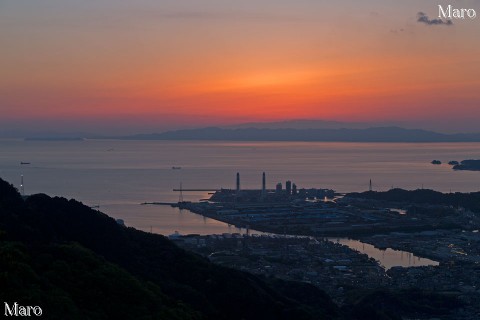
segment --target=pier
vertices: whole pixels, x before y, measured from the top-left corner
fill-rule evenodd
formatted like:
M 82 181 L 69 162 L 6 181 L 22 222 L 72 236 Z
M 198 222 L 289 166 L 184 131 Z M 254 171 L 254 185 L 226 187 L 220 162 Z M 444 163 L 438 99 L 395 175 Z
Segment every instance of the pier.
M 205 189 L 193 189 L 195 188 L 189 189 L 183 189 L 185 188 L 179 189 L 175 189 L 174 187 L 173 191 L 176 192 L 216 192 L 222 190 L 220 189 L 209 188 Z
M 178 203 L 170 202 L 144 202 L 140 204 L 143 205 L 158 205 L 171 206 L 173 207 L 178 205 Z

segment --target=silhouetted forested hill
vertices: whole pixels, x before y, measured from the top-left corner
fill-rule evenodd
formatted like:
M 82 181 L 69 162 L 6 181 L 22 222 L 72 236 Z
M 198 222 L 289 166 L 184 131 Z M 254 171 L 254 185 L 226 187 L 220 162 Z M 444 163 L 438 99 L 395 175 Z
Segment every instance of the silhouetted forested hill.
M 359 193 L 350 193 L 346 195 L 347 197 L 389 201 L 400 202 L 406 202 L 412 204 L 449 205 L 456 207 L 460 206 L 475 211 L 480 211 L 480 192 L 466 193 L 442 193 L 437 191 L 425 189 L 419 189 L 410 191 L 396 188 L 383 192 L 370 191 Z
M 202 258 L 179 248 L 163 236 L 147 233 L 118 225 L 113 219 L 74 200 L 55 198 L 40 194 L 31 196 L 24 200 L 11 185 L 0 179 L 0 300 L 12 304 L 17 301 L 20 305 L 37 305 L 43 308 L 42 319 L 240 319 L 367 319 L 372 320 L 401 319 L 401 314 L 428 311 L 440 301 L 456 307 L 455 301 L 415 290 L 416 295 L 391 292 L 395 298 L 389 299 L 389 304 L 372 304 L 373 298 L 380 299 L 378 294 L 363 291 L 340 310 L 323 291 L 309 284 L 268 278 L 259 278 L 253 275 L 214 265 Z M 443 314 L 448 311 L 443 310 L 431 314 Z
M 338 310 L 327 295 L 315 287 L 300 283 L 292 284 L 282 281 L 272 281 L 268 283 L 252 275 L 214 265 L 200 257 L 182 250 L 161 235 L 150 234 L 118 225 L 112 218 L 91 209 L 76 201 L 39 195 L 30 196 L 24 201 L 12 186 L 0 180 L 0 292 L 2 301 L 18 302 L 24 305 L 39 305 L 43 307 L 44 317 L 52 319 L 250 319 L 324 319 L 337 318 Z

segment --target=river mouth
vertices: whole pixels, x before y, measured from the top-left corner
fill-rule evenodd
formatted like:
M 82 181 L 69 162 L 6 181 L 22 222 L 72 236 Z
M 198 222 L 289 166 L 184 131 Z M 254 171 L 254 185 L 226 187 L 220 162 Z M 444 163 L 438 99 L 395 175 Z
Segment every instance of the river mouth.
M 123 219 L 127 225 L 143 231 L 156 233 L 168 236 L 177 232 L 181 235 L 197 234 L 199 235 L 232 234 L 269 235 L 279 237 L 284 237 L 285 235 L 269 233 L 251 229 L 239 228 L 227 223 L 200 215 L 187 210 L 182 210 L 168 206 L 142 206 L 140 211 L 138 204 L 120 204 L 103 206 L 102 208 L 116 213 L 115 218 Z M 376 248 L 372 245 L 356 240 L 350 239 L 343 237 L 328 237 L 327 240 L 344 245 L 363 254 L 365 254 L 374 259 L 387 270 L 393 267 L 405 267 L 436 266 L 440 263 L 429 259 L 417 256 L 410 252 L 394 250 L 390 248 L 383 250 Z M 138 211 L 135 219 L 131 219 L 130 212 Z M 303 237 L 298 235 L 286 235 L 292 237 Z
M 201 235 L 226 234 L 232 234 L 269 235 L 277 237 L 285 237 L 281 234 L 275 234 L 252 229 L 238 228 L 233 225 L 197 214 L 186 210 L 182 210 L 168 206 L 142 206 L 141 209 L 135 220 L 131 220 L 128 215 L 118 215 L 120 207 L 127 212 L 131 212 L 138 208 L 138 204 L 132 204 L 127 208 L 123 205 L 115 206 L 107 209 L 116 209 L 117 217 L 125 220 L 126 224 L 143 231 L 156 233 L 168 236 L 173 234 L 177 231 L 179 235 L 197 234 Z M 383 250 L 374 247 L 373 245 L 356 240 L 340 237 L 328 237 L 327 240 L 344 245 L 363 254 L 365 254 L 374 259 L 387 270 L 393 267 L 405 267 L 436 266 L 440 264 L 438 262 L 425 258 L 417 256 L 410 252 L 394 250 L 390 248 Z M 288 237 L 307 237 L 298 235 L 286 235 Z
M 387 248 L 384 250 L 379 249 L 370 244 L 356 240 L 345 238 L 326 238 L 330 241 L 344 245 L 361 253 L 366 254 L 370 257 L 378 261 L 380 265 L 384 267 L 387 270 L 393 267 L 410 267 L 433 266 L 438 266 L 439 262 L 430 259 L 417 256 L 410 252 L 403 251 Z

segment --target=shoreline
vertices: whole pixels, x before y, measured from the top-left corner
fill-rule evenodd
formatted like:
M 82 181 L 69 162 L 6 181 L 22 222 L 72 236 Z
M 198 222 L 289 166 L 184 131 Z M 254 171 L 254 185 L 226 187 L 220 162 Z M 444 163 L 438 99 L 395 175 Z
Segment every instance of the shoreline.
M 335 242 L 334 239 L 336 238 L 357 241 L 361 243 L 372 245 L 377 251 L 384 251 L 390 249 L 396 252 L 403 252 L 412 255 L 417 258 L 429 260 L 440 265 L 445 262 L 436 255 L 427 254 L 423 251 L 415 250 L 414 248 L 398 246 L 393 244 L 386 247 L 381 246 L 371 237 L 377 235 L 386 235 L 384 234 L 371 234 L 367 236 L 362 236 L 359 234 L 347 234 L 347 230 L 337 234 L 335 231 L 331 234 L 321 234 L 309 232 L 299 233 L 291 232 L 292 230 L 285 228 L 285 232 L 281 233 L 280 234 L 276 228 L 270 228 L 263 224 L 252 224 L 248 226 L 248 230 L 253 230 L 258 232 L 280 236 L 289 236 L 312 237 L 322 239 L 327 239 L 328 241 Z M 202 212 L 185 207 L 180 204 L 171 205 L 181 210 L 186 210 L 192 213 L 231 225 L 237 227 L 235 228 L 247 229 L 247 226 L 237 224 L 243 222 L 238 220 L 232 219 L 212 213 Z M 362 254 L 366 254 L 353 247 L 351 247 L 346 244 L 342 244 Z

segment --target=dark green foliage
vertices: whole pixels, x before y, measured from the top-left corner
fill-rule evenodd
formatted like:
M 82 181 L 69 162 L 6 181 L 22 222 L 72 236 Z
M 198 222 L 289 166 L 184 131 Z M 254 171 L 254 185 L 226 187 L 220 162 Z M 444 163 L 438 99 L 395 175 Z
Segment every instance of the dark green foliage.
M 0 179 L 0 211 L 9 210 L 17 210 L 22 208 L 23 202 L 22 198 L 15 188 L 10 184 Z
M 31 196 L 24 201 L 12 186 L 0 179 L 0 300 L 25 305 L 40 305 L 44 312 L 43 319 L 243 319 L 296 319 L 300 320 L 321 319 L 399 319 L 393 309 L 397 308 L 407 315 L 415 315 L 421 313 L 437 315 L 457 306 L 456 301 L 442 296 L 422 293 L 378 293 L 364 292 L 350 299 L 349 304 L 342 313 L 324 292 L 309 284 L 271 279 L 261 279 L 253 275 L 214 265 L 199 256 L 184 251 L 162 236 L 123 227 L 107 216 L 89 208 L 76 201 L 39 195 Z
M 18 302 L 23 305 L 40 305 L 44 312 L 43 316 L 49 319 L 65 319 L 67 314 L 69 319 L 175 319 L 194 319 L 195 313 L 187 308 L 176 305 L 161 293 L 160 289 L 156 286 L 143 283 L 122 269 L 100 258 L 90 251 L 76 244 L 43 246 L 28 248 L 18 242 L 2 241 L 0 245 L 0 289 L 1 298 L 9 303 Z
M 10 185 L 0 180 L 0 230 L 5 231 L 1 233 L 0 252 L 0 298 L 4 301 L 17 301 L 23 305 L 42 305 L 46 317 L 54 319 L 88 319 L 299 319 L 331 319 L 337 317 L 338 309 L 323 292 L 306 284 L 275 281 L 268 283 L 252 275 L 214 265 L 200 257 L 180 249 L 163 236 L 151 234 L 120 226 L 110 217 L 91 209 L 76 201 L 39 195 L 30 196 L 24 201 Z
M 410 289 L 392 292 L 394 291 L 384 290 L 362 291 L 352 291 L 347 300 L 348 306 L 346 308 L 351 318 L 361 320 L 365 319 L 394 320 L 399 320 L 403 317 L 412 318 L 425 318 L 448 315 L 452 310 L 461 306 L 461 304 L 457 299 L 432 292 L 419 289 Z
M 371 191 L 360 193 L 353 193 L 347 194 L 347 197 L 387 201 L 398 202 L 403 202 L 413 204 L 449 205 L 456 207 L 460 206 L 478 212 L 480 211 L 480 192 L 468 193 L 443 193 L 431 190 L 421 189 L 411 191 L 400 189 L 392 189 L 385 192 L 379 192 Z
M 292 319 L 308 319 L 307 314 L 314 313 L 320 319 L 325 318 L 325 315 L 335 315 L 337 311 L 336 306 L 331 304 L 329 300 L 329 296 L 323 291 L 314 286 L 299 282 L 289 282 L 283 281 L 273 278 L 268 281 L 279 293 L 292 296 L 304 305 L 302 310 L 290 310 L 291 315 L 286 317 Z M 304 313 L 303 317 L 298 311 L 300 311 Z M 320 308 L 313 308 L 310 306 L 315 306 Z M 321 313 L 317 313 L 320 309 Z M 293 317 L 294 313 L 295 311 L 296 315 Z

